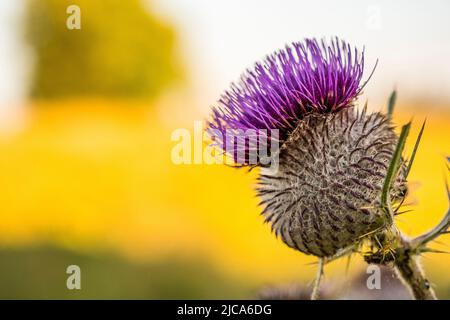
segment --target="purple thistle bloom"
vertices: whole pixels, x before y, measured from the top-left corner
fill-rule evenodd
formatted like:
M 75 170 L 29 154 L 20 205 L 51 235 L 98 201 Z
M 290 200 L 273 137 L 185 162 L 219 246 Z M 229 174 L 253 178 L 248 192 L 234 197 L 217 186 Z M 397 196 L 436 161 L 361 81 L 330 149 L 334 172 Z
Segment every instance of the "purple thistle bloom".
M 253 70 L 248 70 L 241 76 L 239 84 L 232 83 L 230 89 L 224 92 L 213 111 L 213 116 L 209 124 L 209 131 L 213 137 L 218 135 L 213 132 L 220 132 L 222 137 L 218 137 L 225 151 L 227 145 L 226 136 L 226 130 L 233 129 L 245 130 L 250 129 L 279 129 L 279 142 L 284 142 L 300 121 L 307 113 L 327 113 L 336 112 L 353 105 L 353 101 L 359 94 L 364 86 L 360 84 L 364 68 L 364 53 L 352 48 L 344 41 L 334 38 L 329 44 L 325 40 L 307 39 L 303 42 L 296 42 L 270 55 L 261 63 L 256 63 Z M 248 143 L 241 147 L 247 157 L 251 151 Z M 235 147 L 232 156 L 236 160 L 237 152 L 239 147 Z M 267 134 L 264 138 L 271 139 Z

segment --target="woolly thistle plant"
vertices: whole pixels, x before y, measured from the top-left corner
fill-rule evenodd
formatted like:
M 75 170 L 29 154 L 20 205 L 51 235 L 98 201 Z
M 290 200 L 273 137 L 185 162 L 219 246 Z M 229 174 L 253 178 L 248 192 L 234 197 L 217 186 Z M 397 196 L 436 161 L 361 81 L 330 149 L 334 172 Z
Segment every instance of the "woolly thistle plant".
M 411 240 L 402 235 L 395 226 L 394 218 L 404 200 L 407 190 L 407 178 L 423 128 L 416 142 L 413 154 L 408 161 L 401 156 L 411 124 L 404 125 L 399 137 L 396 133 L 391 118 L 396 93 L 391 96 L 387 113 L 369 113 L 365 107 L 361 109 L 356 106 L 357 99 L 368 80 L 362 83 L 364 67 L 364 52 L 352 47 L 344 41 L 335 38 L 330 41 L 310 39 L 295 43 L 270 55 L 243 74 L 240 81 L 222 95 L 208 124 L 210 135 L 239 166 L 261 167 L 257 191 L 261 199 L 262 213 L 274 232 L 290 248 L 319 257 L 319 266 L 312 297 L 317 298 L 324 264 L 340 257 L 363 251 L 366 262 L 392 265 L 416 299 L 434 299 L 435 295 L 418 262 L 419 254 L 430 250 L 426 245 L 449 228 L 450 211 L 438 226 L 426 234 Z M 279 147 L 268 154 L 270 160 L 276 163 L 276 171 L 258 153 L 262 150 L 245 138 L 249 128 L 254 138 L 264 146 L 276 139 Z M 275 129 L 277 134 L 268 134 Z M 235 143 L 235 138 L 242 143 Z

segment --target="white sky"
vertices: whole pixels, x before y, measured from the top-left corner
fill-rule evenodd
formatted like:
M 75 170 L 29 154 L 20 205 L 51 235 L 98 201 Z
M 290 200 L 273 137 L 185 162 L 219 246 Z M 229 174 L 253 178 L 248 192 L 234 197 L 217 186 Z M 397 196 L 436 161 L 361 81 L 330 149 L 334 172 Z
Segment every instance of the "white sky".
M 10 102 L 15 102 L 21 99 L 25 94 L 26 87 L 25 83 L 27 62 L 27 58 L 20 40 L 22 30 L 21 29 L 19 17 L 23 6 L 23 0 L 16 1 L 0 0 L 0 107 Z
M 360 1 L 356 0 L 336 1 L 329 0 L 311 1 L 277 0 L 153 0 L 151 6 L 177 26 L 184 58 L 189 65 L 195 95 L 199 104 L 208 108 L 231 81 L 236 80 L 242 71 L 267 54 L 287 43 L 309 37 L 338 36 L 359 47 L 366 46 L 366 70 L 368 71 L 379 57 L 379 64 L 376 72 L 365 92 L 371 103 L 383 103 L 394 86 L 398 88 L 401 96 L 415 98 L 436 98 L 450 100 L 450 1 L 443 0 L 421 1 L 398 0 L 394 1 Z M 18 19 L 24 1 L 0 0 L 0 108 L 7 108 L 24 99 L 26 88 L 26 71 L 29 64 L 26 53 L 20 42 L 20 27 Z
M 421 98 L 450 99 L 450 1 L 441 0 L 421 1 L 402 0 L 390 1 L 360 1 L 356 0 L 336 1 L 329 0 L 309 1 L 281 0 L 276 1 L 256 0 L 160 0 L 153 4 L 155 8 L 178 26 L 188 60 L 193 63 L 193 75 L 200 104 L 207 107 L 216 100 L 218 96 L 230 82 L 236 80 L 242 71 L 267 54 L 289 42 L 301 40 L 305 37 L 327 37 L 336 35 L 359 47 L 366 46 L 366 70 L 369 71 L 378 57 L 379 64 L 374 76 L 365 90 L 370 103 L 379 104 L 384 102 L 394 86 L 398 87 L 400 97 Z

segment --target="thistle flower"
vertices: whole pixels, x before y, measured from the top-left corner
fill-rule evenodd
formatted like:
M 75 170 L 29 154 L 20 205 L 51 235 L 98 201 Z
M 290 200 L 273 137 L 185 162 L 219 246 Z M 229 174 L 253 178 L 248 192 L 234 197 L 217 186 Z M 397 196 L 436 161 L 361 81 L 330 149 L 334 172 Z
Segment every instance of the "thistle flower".
M 357 243 L 362 236 L 387 225 L 391 219 L 380 208 L 379 201 L 385 176 L 398 139 L 388 118 L 380 113 L 367 114 L 366 110 L 358 111 L 354 108 L 355 101 L 364 86 L 360 84 L 364 68 L 364 54 L 343 41 L 336 38 L 329 42 L 310 39 L 295 43 L 267 57 L 264 62 L 256 64 L 253 70 L 247 70 L 242 76 L 239 85 L 232 84 L 230 89 L 223 94 L 208 126 L 216 132 L 224 132 L 229 129 L 278 129 L 281 147 L 277 152 L 279 158 L 278 169 L 275 173 L 262 167 L 257 191 L 262 200 L 261 204 L 265 206 L 262 213 L 275 231 L 287 245 L 302 252 L 320 257 L 331 257 L 341 249 Z M 392 189 L 390 197 L 395 198 L 404 193 L 404 181 L 400 177 Z M 246 143 L 240 146 L 248 154 L 252 151 Z M 232 153 L 233 158 L 239 150 L 235 148 Z M 223 146 L 228 145 L 225 138 Z
M 320 42 L 314 39 L 307 39 L 303 42 L 297 42 L 268 56 L 262 63 L 257 62 L 252 70 L 247 70 L 241 77 L 239 84 L 232 83 L 231 88 L 224 93 L 213 110 L 213 116 L 209 126 L 210 131 L 219 132 L 225 151 L 227 146 L 226 135 L 226 130 L 241 130 L 241 136 L 243 131 L 250 129 L 257 129 L 257 135 L 262 135 L 269 140 L 273 137 L 265 134 L 268 130 L 275 129 L 279 130 L 279 140 L 282 144 L 294 130 L 299 120 L 303 119 L 308 113 L 319 113 L 323 114 L 337 112 L 345 108 L 352 106 L 355 99 L 362 90 L 360 83 L 363 72 L 364 55 L 343 41 L 335 38 L 328 45 L 324 39 Z M 249 144 L 239 146 L 236 144 L 230 155 L 236 160 L 238 148 L 242 148 L 247 160 L 242 164 L 248 164 L 249 154 L 254 150 L 250 150 Z

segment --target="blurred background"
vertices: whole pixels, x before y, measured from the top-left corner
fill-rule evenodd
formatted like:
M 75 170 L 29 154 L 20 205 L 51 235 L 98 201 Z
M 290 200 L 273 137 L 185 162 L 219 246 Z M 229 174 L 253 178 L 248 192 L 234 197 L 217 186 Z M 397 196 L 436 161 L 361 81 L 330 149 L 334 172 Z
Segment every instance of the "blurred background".
M 413 118 L 414 124 L 407 152 L 411 149 L 423 119 L 427 118 L 427 125 L 411 176 L 410 212 L 399 217 L 397 222 L 405 233 L 415 236 L 436 224 L 447 208 L 445 189 L 445 157 L 450 154 L 450 29 L 448 1 L 291 1 L 121 0 L 0 0 L 0 298 L 253 298 L 262 288 L 285 284 L 308 285 L 315 272 L 314 259 L 290 250 L 272 235 L 260 216 L 253 190 L 256 175 L 218 165 L 174 165 L 171 160 L 171 133 L 180 127 L 193 131 L 193 121 L 207 119 L 211 107 L 225 88 L 257 60 L 288 43 L 308 37 L 328 37 L 336 35 L 366 50 L 366 78 L 378 58 L 378 67 L 360 100 L 362 104 L 367 100 L 372 110 L 384 110 L 389 93 L 396 87 L 399 93 L 395 122 L 400 125 Z M 450 298 L 450 255 L 430 253 L 422 259 L 430 280 L 441 298 Z M 327 283 L 357 283 L 366 269 L 360 257 L 354 256 L 347 273 L 344 261 L 326 265 Z M 82 290 L 67 290 L 66 267 L 73 264 L 80 266 Z M 69 5 L 80 7 L 80 29 L 68 29 Z M 434 248 L 448 250 L 449 239 L 446 235 Z M 348 284 L 339 290 L 352 290 Z

